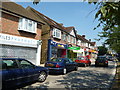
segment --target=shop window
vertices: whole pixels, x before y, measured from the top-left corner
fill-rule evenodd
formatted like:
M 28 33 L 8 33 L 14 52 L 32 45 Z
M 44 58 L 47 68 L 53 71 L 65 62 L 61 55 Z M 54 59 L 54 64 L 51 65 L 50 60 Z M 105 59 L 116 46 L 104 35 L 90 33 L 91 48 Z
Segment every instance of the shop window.
M 20 18 L 19 21 L 18 30 L 26 31 L 27 32 L 36 33 L 37 25 L 37 23 L 31 20 L 23 18 Z
M 53 28 L 53 37 L 56 38 L 61 39 L 61 30 L 55 28 L 54 30 Z

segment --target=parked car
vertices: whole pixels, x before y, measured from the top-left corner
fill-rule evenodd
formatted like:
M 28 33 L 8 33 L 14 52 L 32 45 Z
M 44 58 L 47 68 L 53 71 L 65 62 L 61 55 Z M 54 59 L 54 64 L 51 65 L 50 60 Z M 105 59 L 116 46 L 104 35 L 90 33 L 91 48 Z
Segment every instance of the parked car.
M 106 58 L 110 61 L 114 61 L 115 58 L 112 56 L 106 56 Z
M 10 88 L 14 88 L 16 86 L 20 86 L 21 84 L 25 84 L 29 82 L 36 81 L 36 80 L 42 82 L 44 82 L 46 79 L 48 75 L 49 71 L 47 68 L 43 67 L 37 66 L 33 64 L 29 61 L 24 59 L 18 58 L 0 58 L 0 63 L 2 66 L 2 68 L 0 68 L 0 76 L 2 76 L 2 83 L 3 89 Z
M 53 58 L 55 59 L 51 59 L 51 60 L 46 62 L 45 64 L 45 68 L 46 66 L 49 70 L 49 72 L 55 74 L 56 73 L 61 74 L 59 73 L 65 74 L 70 71 L 75 70 L 79 69 L 78 68 L 78 67 L 77 63 L 72 61 L 71 59 L 67 58 Z
M 79 66 L 90 66 L 91 64 L 90 58 L 89 60 L 86 56 L 80 56 L 76 58 L 78 59 L 75 60 L 76 64 L 77 62 Z
M 98 56 L 95 62 L 95 66 L 106 66 L 107 68 L 108 64 L 108 58 L 107 60 L 106 56 Z

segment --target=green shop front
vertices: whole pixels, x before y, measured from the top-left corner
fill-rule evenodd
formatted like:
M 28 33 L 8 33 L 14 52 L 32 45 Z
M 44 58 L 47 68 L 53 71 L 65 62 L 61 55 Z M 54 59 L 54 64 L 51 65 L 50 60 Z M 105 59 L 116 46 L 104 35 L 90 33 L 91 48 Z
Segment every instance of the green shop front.
M 77 54 L 78 52 L 76 51 L 80 50 L 80 47 L 73 46 L 69 46 L 68 44 L 67 55 L 67 57 L 72 59 L 77 58 Z

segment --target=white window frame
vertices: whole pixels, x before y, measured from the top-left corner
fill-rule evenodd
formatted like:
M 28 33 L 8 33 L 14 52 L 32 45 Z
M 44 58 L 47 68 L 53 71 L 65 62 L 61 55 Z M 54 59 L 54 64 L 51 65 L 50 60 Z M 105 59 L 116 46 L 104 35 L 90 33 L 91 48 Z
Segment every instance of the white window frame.
M 60 30 L 56 28 L 54 28 L 53 31 L 53 37 L 56 38 L 61 39 L 61 30 Z
M 24 18 L 21 18 L 19 19 L 18 30 L 20 30 L 32 33 L 36 33 L 37 27 L 37 22 Z M 31 28 L 30 26 L 31 24 Z

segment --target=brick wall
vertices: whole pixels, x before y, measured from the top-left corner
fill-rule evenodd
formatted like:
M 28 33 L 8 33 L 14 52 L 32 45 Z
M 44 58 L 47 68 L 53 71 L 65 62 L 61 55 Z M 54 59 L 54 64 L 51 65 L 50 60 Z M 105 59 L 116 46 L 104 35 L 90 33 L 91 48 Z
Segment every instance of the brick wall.
M 9 34 L 12 35 L 24 37 L 31 38 L 38 40 L 41 39 L 41 29 L 42 27 L 39 23 L 37 26 L 37 32 L 38 33 L 34 34 L 27 32 L 22 31 L 18 31 L 18 27 L 19 17 L 14 16 L 6 13 L 2 12 L 2 18 L 1 16 L 2 26 L 2 30 L 0 32 L 1 33 Z

